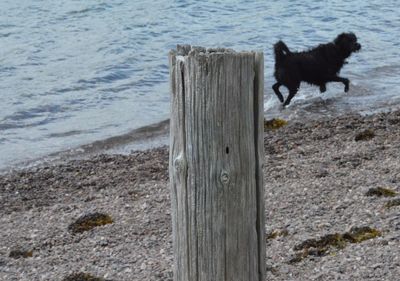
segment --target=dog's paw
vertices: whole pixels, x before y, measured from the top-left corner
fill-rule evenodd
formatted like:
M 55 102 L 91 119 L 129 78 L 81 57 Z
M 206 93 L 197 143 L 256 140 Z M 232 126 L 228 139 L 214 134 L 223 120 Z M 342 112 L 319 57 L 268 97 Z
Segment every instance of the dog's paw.
M 325 85 L 321 85 L 320 88 L 320 93 L 322 93 L 326 92 L 326 86 Z
M 347 93 L 349 90 L 349 86 L 350 82 L 349 79 L 345 78 L 344 80 L 344 84 L 345 86 L 344 91 Z

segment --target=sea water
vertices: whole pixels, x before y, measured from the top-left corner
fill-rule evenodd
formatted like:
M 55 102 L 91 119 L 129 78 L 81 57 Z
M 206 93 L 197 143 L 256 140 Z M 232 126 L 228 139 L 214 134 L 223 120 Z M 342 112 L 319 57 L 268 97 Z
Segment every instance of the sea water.
M 207 47 L 225 47 L 237 50 L 252 50 L 263 51 L 265 56 L 265 117 L 270 118 L 278 116 L 298 120 L 338 115 L 351 112 L 364 113 L 394 109 L 400 107 L 400 5 L 396 0 L 380 1 L 339 1 L 287 0 L 271 1 L 190 1 L 62 0 L 0 0 L 0 169 L 20 162 L 128 133 L 135 129 L 167 119 L 169 115 L 168 52 L 178 44 L 189 44 Z M 272 91 L 274 62 L 272 46 L 277 40 L 284 40 L 291 50 L 302 50 L 333 40 L 338 33 L 354 31 L 362 45 L 361 52 L 353 55 L 340 74 L 351 79 L 350 92 L 344 93 L 341 83 L 329 83 L 327 93 L 320 94 L 317 88 L 303 85 L 290 106 L 283 110 Z

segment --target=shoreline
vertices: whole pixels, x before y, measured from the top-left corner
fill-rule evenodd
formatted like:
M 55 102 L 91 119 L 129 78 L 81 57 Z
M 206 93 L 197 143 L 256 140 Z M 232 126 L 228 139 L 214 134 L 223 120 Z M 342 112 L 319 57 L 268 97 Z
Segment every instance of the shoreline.
M 14 160 L 6 164 L 0 162 L 0 175 L 11 172 L 20 170 L 66 162 L 67 161 L 79 159 L 88 159 L 95 156 L 103 154 L 119 154 L 128 155 L 136 151 L 143 151 L 169 145 L 169 118 L 153 123 L 145 126 L 133 129 L 125 133 L 86 143 L 73 147 L 53 152 L 40 156 L 18 160 Z M 313 122 L 339 118 L 342 116 L 366 116 L 397 111 L 389 108 L 383 109 L 357 111 L 337 112 L 331 116 L 317 110 L 302 111 L 298 109 L 299 104 L 294 103 L 289 110 L 282 110 L 282 108 L 275 109 L 264 113 L 264 119 L 268 120 L 276 118 L 285 120 L 291 123 L 297 120 L 303 120 L 303 122 Z M 329 100 L 315 100 L 315 97 L 312 101 L 313 107 L 323 108 L 329 104 Z
M 159 122 L 150 124 L 146 126 L 134 129 L 124 134 L 110 137 L 85 144 L 69 149 L 58 151 L 41 157 L 13 162 L 7 166 L 0 168 L 0 175 L 14 171 L 15 171 L 55 164 L 78 159 L 88 159 L 95 156 L 103 154 L 119 154 L 128 155 L 135 151 L 142 151 L 160 147 L 166 145 L 169 140 L 169 119 L 166 119 Z
M 391 200 L 400 198 L 400 111 L 363 116 L 352 115 L 316 120 L 309 120 L 305 123 L 290 122 L 287 126 L 265 133 L 265 184 L 267 255 L 267 280 L 387 280 L 397 280 L 400 273 L 400 206 L 384 207 Z M 0 246 L 0 280 L 60 280 L 69 274 L 82 271 L 111 280 L 172 280 L 172 255 L 169 190 L 168 185 L 168 148 L 163 146 L 149 150 L 133 152 L 127 155 L 114 154 L 96 155 L 83 159 L 64 160 L 59 162 L 0 174 L 1 204 L 0 235 L 4 241 Z M 358 243 L 349 243 L 343 249 L 329 248 L 326 255 L 318 255 L 308 249 L 311 254 L 294 263 L 289 262 L 297 255 L 296 245 L 331 234 L 348 232 L 352 227 L 370 227 L 381 231 L 380 236 Z M 79 234 L 71 234 L 67 227 L 81 216 L 92 212 L 102 212 L 110 215 L 114 222 Z M 384 187 L 396 192 L 394 197 L 367 196 L 369 189 Z M 14 259 L 10 255 L 11 251 L 19 249 L 32 250 L 32 257 Z M 368 129 L 375 133 L 370 140 L 355 141 L 356 135 Z

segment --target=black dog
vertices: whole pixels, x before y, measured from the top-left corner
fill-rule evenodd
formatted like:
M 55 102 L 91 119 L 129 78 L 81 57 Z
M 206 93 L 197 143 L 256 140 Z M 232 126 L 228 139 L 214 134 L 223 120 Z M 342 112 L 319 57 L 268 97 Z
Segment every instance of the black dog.
M 361 46 L 357 41 L 357 37 L 352 33 L 341 33 L 333 42 L 326 44 L 322 44 L 311 50 L 300 52 L 291 52 L 285 44 L 281 40 L 274 45 L 275 59 L 275 71 L 274 75 L 277 81 L 272 87 L 275 93 L 284 106 L 288 105 L 297 92 L 302 81 L 319 86 L 321 93 L 326 91 L 326 82 L 342 82 L 345 86 L 344 90 L 346 93 L 349 89 L 349 79 L 338 76 L 341 69 L 346 62 L 345 60 L 353 53 L 360 50 Z M 283 97 L 278 88 L 282 85 L 286 86 L 289 90 L 289 94 L 285 102 Z

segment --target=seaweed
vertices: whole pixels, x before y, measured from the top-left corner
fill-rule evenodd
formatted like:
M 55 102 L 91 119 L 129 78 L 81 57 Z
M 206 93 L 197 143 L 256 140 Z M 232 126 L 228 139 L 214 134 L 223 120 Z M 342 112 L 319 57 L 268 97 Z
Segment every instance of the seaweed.
M 65 277 L 62 281 L 106 281 L 105 279 L 93 276 L 93 275 L 87 273 L 83 273 L 81 272 L 79 273 L 74 273 L 69 275 Z
M 359 133 L 355 136 L 355 141 L 366 141 L 370 140 L 375 137 L 375 132 L 372 130 L 370 128 Z
M 264 131 L 271 130 L 275 130 L 280 128 L 288 124 L 289 123 L 285 120 L 277 118 L 272 118 L 274 119 L 266 120 L 264 118 Z
M 324 236 L 317 240 L 318 239 L 309 239 L 294 247 L 294 250 L 301 250 L 311 248 L 311 247 L 319 249 L 323 249 L 328 247 L 329 246 L 333 246 L 338 248 L 342 248 L 344 246 L 345 242 L 344 242 L 341 234 L 336 233 L 334 234 L 329 234 Z
M 304 259 L 308 257 L 309 255 L 308 251 L 306 250 L 299 252 L 295 253 L 295 255 L 287 262 L 290 264 L 292 264 L 300 262 Z
M 21 258 L 25 258 L 32 257 L 33 255 L 33 251 L 31 250 L 12 250 L 11 252 L 10 250 L 9 257 L 12 258 L 17 259 Z
M 387 197 L 393 197 L 397 195 L 397 194 L 394 190 L 387 188 L 377 187 L 379 188 L 371 188 L 367 191 L 365 195 L 368 196 L 375 196 L 382 197 L 380 196 Z
M 320 257 L 324 256 L 328 254 L 332 248 L 342 249 L 346 246 L 346 242 L 341 234 L 337 233 L 333 234 L 329 234 L 324 236 L 319 239 L 310 239 L 306 240 L 300 244 L 295 246 L 293 250 L 298 251 L 295 255 L 289 262 L 290 263 L 300 262 L 300 261 L 309 256 L 313 256 Z
M 80 233 L 87 231 L 99 226 L 103 226 L 104 225 L 113 223 L 113 220 L 109 215 L 100 213 L 90 213 L 79 218 L 73 223 L 68 226 L 68 228 L 73 234 Z
M 309 239 L 295 246 L 293 250 L 297 251 L 293 257 L 289 261 L 289 263 L 296 263 L 301 261 L 309 256 L 313 256 L 320 257 L 325 256 L 330 253 L 332 249 L 342 249 L 346 247 L 347 243 L 360 243 L 366 240 L 372 239 L 382 235 L 382 234 L 379 230 L 365 226 L 366 227 L 352 227 L 349 231 L 342 234 L 338 233 L 325 235 L 319 239 Z
M 276 239 L 278 237 L 285 237 L 289 235 L 287 234 L 289 234 L 287 229 L 280 229 L 282 230 L 277 229 L 272 231 L 266 235 L 266 239 L 269 240 Z
M 276 276 L 279 275 L 279 271 L 278 268 L 271 265 L 266 265 L 266 270 L 267 272 L 271 272 L 272 274 Z
M 372 239 L 382 235 L 382 233 L 376 229 L 375 229 L 368 227 L 354 227 L 350 229 L 350 231 L 343 234 L 343 238 L 349 242 L 352 243 L 358 243 L 362 242 L 366 240 Z
M 385 207 L 388 208 L 399 206 L 400 206 L 400 198 L 395 198 L 397 199 L 389 200 L 385 205 Z

